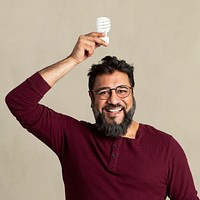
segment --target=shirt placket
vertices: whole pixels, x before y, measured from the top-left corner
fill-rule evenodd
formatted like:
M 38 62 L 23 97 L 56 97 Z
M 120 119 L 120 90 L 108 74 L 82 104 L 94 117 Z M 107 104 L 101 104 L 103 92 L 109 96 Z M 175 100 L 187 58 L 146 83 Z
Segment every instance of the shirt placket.
M 112 172 L 114 172 L 116 170 L 118 158 L 119 158 L 120 148 L 122 142 L 121 138 L 116 138 L 114 142 L 111 147 L 109 164 L 108 165 L 108 170 Z

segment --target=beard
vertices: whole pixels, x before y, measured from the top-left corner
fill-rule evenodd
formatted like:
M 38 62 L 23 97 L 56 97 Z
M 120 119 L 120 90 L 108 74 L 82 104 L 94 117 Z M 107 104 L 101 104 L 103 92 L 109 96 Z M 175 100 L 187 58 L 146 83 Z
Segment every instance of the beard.
M 119 124 L 113 121 L 112 123 L 107 121 L 103 111 L 107 109 L 107 107 L 111 108 L 115 108 L 120 106 L 119 104 L 115 105 L 111 104 L 102 109 L 102 113 L 100 113 L 93 105 L 92 108 L 93 112 L 96 122 L 96 126 L 97 130 L 106 136 L 113 137 L 117 137 L 125 135 L 127 132 L 128 127 L 131 125 L 133 116 L 135 112 L 136 106 L 136 102 L 134 96 L 133 99 L 133 104 L 129 111 L 126 111 L 124 107 L 121 111 L 125 114 L 124 115 L 122 122 L 120 123 Z

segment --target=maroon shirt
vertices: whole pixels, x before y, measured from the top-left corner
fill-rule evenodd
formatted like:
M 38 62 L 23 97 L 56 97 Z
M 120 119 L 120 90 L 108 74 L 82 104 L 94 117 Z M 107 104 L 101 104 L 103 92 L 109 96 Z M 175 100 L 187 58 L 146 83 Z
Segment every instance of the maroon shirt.
M 83 121 L 79 121 L 66 115 L 58 113 L 38 103 L 46 92 L 51 88 L 42 78 L 38 72 L 8 94 L 6 98 L 7 105 L 13 114 L 21 124 L 25 128 L 51 148 L 57 155 L 61 163 L 66 195 L 66 199 L 71 200 L 145 200 L 149 199 L 154 200 L 165 200 L 167 195 L 172 200 L 196 200 L 198 199 L 191 174 L 185 154 L 180 146 L 173 137 L 154 128 L 148 125 L 140 124 L 137 133 L 137 139 L 131 139 L 122 137 L 110 138 L 102 135 L 96 130 L 95 125 Z

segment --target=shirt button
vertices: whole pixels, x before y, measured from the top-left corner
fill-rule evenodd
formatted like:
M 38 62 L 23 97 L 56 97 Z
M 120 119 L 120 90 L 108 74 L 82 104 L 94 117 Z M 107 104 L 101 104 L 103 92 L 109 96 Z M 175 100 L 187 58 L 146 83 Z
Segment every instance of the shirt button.
M 114 153 L 110 156 L 112 156 L 112 158 L 116 158 L 116 155 Z
M 119 146 L 116 144 L 115 144 L 113 145 L 113 149 L 115 149 Z

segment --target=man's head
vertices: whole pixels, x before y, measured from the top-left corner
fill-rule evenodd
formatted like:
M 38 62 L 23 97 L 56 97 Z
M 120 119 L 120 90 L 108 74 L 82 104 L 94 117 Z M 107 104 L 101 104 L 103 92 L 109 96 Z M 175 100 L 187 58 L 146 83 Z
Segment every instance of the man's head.
M 89 92 L 91 99 L 91 106 L 93 110 L 94 116 L 96 120 L 96 125 L 98 130 L 108 136 L 114 137 L 119 136 L 126 134 L 128 128 L 132 122 L 132 118 L 135 110 L 135 100 L 133 94 L 133 88 L 135 84 L 133 74 L 133 66 L 129 65 L 123 60 L 119 60 L 115 57 L 106 56 L 106 57 L 102 59 L 100 63 L 92 66 L 88 73 L 89 79 Z

